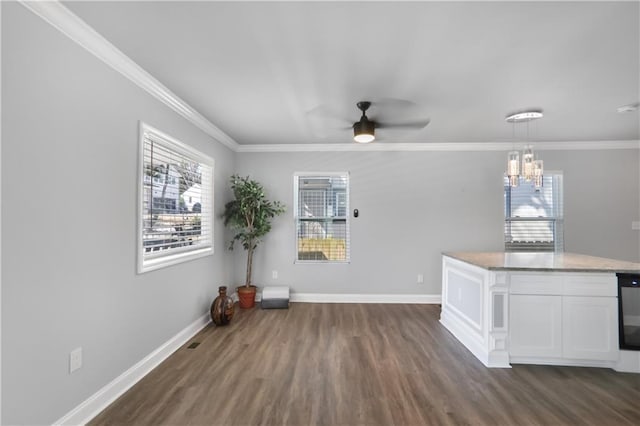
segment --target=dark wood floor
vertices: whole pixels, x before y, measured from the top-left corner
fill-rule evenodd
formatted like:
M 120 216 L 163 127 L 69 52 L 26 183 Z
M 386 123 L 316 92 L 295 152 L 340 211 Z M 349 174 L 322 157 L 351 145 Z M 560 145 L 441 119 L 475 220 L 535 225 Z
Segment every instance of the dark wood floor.
M 215 425 L 441 425 L 640 425 L 640 375 L 619 373 L 609 369 L 517 365 L 510 369 L 487 369 L 438 323 L 440 308 L 436 305 L 325 304 L 295 303 L 287 310 L 236 310 L 236 316 L 228 327 L 209 326 L 94 419 L 91 425 Z M 191 342 L 201 342 L 195 350 L 186 348 Z

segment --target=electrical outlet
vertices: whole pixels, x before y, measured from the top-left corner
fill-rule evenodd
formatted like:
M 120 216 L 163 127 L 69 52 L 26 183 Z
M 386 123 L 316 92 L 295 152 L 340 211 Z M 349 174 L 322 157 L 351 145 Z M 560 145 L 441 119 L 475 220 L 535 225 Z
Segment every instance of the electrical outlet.
M 417 277 L 417 283 L 420 284 L 424 283 L 424 278 L 423 274 L 418 274 Z
M 272 279 L 276 280 L 277 278 L 278 280 L 278 272 L 277 270 L 273 270 L 272 273 Z
M 72 373 L 82 367 L 82 349 L 83 348 L 79 347 L 70 352 L 69 361 L 69 372 Z
M 632 224 L 632 230 L 640 230 L 640 221 L 633 221 Z

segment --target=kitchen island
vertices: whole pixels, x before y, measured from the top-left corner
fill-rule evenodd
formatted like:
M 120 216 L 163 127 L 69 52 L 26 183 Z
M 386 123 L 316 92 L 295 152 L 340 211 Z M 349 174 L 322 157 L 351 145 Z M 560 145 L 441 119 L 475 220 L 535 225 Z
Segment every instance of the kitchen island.
M 571 253 L 527 252 L 449 252 L 443 254 L 442 309 L 440 322 L 486 366 L 508 368 L 515 363 L 608 367 L 619 371 L 640 372 L 640 351 L 621 351 L 618 346 L 618 293 L 616 273 L 640 274 L 640 264 Z

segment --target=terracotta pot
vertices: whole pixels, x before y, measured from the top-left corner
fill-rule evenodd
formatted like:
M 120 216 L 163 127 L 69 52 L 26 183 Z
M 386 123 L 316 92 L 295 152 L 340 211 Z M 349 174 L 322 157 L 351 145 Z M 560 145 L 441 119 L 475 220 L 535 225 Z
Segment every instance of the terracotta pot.
M 248 287 L 244 286 L 237 287 L 237 291 L 239 299 L 239 304 L 240 308 L 253 308 L 255 305 L 255 298 L 257 287 L 252 285 Z
M 211 306 L 211 316 L 213 323 L 219 326 L 228 324 L 232 319 L 234 311 L 234 303 L 232 298 L 227 295 L 227 286 L 219 286 L 219 295 L 216 297 Z

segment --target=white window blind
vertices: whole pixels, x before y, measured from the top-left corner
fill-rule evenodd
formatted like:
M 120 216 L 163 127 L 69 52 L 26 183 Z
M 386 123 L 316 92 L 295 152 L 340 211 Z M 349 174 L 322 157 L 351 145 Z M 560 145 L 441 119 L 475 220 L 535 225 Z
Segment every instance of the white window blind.
M 329 173 L 325 174 L 301 173 L 294 176 L 294 191 L 295 217 L 297 233 L 296 242 L 296 262 L 348 262 L 350 253 L 349 222 L 349 178 L 348 173 Z
M 511 187 L 506 176 L 504 180 L 505 222 L 504 236 L 505 240 L 505 251 L 563 251 L 563 214 L 562 191 L 562 175 L 558 173 L 547 173 L 543 179 L 543 186 L 536 189 L 532 183 L 521 180 L 519 187 Z
M 139 224 L 138 271 L 144 272 L 213 253 L 213 159 L 141 122 L 141 135 L 140 139 L 141 153 L 139 201 L 140 205 Z

